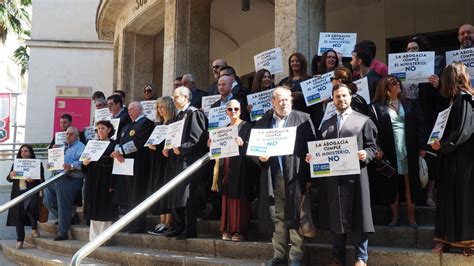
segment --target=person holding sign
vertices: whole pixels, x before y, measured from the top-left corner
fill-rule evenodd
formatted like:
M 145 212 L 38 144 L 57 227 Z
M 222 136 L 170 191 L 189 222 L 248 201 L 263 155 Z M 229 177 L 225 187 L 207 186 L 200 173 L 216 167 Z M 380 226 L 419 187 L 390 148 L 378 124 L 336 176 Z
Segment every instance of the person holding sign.
M 386 76 L 380 80 L 373 101 L 372 116 L 379 132 L 378 139 L 379 146 L 376 155 L 376 160 L 387 159 L 393 167 L 397 170 L 397 174 L 389 178 L 380 176 L 375 179 L 375 187 L 374 191 L 380 192 L 380 196 L 385 204 L 389 203 L 392 211 L 392 218 L 388 226 L 393 227 L 400 225 L 399 216 L 399 211 L 400 193 L 404 193 L 403 194 L 407 204 L 407 210 L 408 226 L 414 229 L 418 228 L 415 218 L 415 203 L 423 201 L 420 197 L 423 193 L 422 186 L 419 177 L 419 157 L 424 157 L 427 138 L 425 132 L 423 115 L 416 101 L 412 101 L 404 98 L 404 94 L 401 83 L 395 76 Z
M 61 132 L 65 132 L 69 126 L 70 127 L 72 124 L 72 116 L 69 114 L 62 114 L 60 118 L 60 123 Z M 49 146 L 48 145 L 48 149 L 53 148 L 55 148 L 60 147 L 58 146 L 63 144 L 56 144 L 56 141 L 54 136 Z
M 184 120 L 184 124 L 181 143 L 179 147 L 175 147 L 163 150 L 164 157 L 168 157 L 165 172 L 165 183 L 172 179 L 180 173 L 188 166 L 208 152 L 207 143 L 208 136 L 207 131 L 208 122 L 206 117 L 203 112 L 190 105 L 191 91 L 187 88 L 183 86 L 174 90 L 173 95 L 174 104 L 178 112 L 175 121 L 179 121 Z M 204 204 L 206 177 L 210 177 L 210 172 L 208 167 L 202 167 L 186 180 L 187 182 L 182 183 L 166 196 L 167 208 L 171 209 L 173 220 L 173 230 L 167 232 L 164 236 L 171 237 L 175 237 L 179 240 L 197 237 L 197 223 L 196 218 L 198 210 L 202 208 Z
M 154 128 L 154 123 L 145 116 L 143 112 L 143 107 L 140 102 L 133 102 L 129 104 L 128 113 L 132 122 L 126 125 L 123 129 L 118 143 L 115 147 L 115 151 L 111 153 L 112 157 L 120 162 L 124 162 L 126 157 L 128 159 L 133 159 L 133 175 L 123 175 L 117 176 L 113 203 L 122 206 L 128 211 L 138 204 L 142 202 L 146 197 L 149 173 L 149 149 L 144 146 Z M 129 233 L 141 233 L 145 232 L 146 222 L 146 214 L 143 214 L 130 224 Z
M 375 94 L 376 87 L 378 83 L 382 76 L 380 75 L 371 68 L 371 63 L 373 59 L 372 54 L 369 49 L 365 46 L 361 45 L 356 45 L 352 54 L 352 59 L 350 63 L 354 72 L 358 72 L 357 76 L 353 76 L 355 80 L 367 77 L 369 90 L 370 99 L 372 99 Z
M 345 257 L 347 233 L 351 232 L 353 236 L 356 265 L 366 265 L 368 258 L 368 234 L 375 232 L 372 217 L 370 199 L 369 179 L 366 166 L 375 158 L 377 129 L 369 117 L 352 110 L 351 106 L 351 90 L 346 84 L 339 84 L 333 87 L 333 97 L 336 108 L 336 115 L 323 122 L 317 139 L 335 139 L 356 136 L 358 145 L 358 155 L 360 163 L 360 175 L 355 175 L 328 177 L 321 177 L 321 182 L 319 200 L 319 212 L 317 216 L 321 229 L 332 231 L 332 257 L 330 265 L 345 265 Z M 312 161 L 309 153 L 306 157 L 306 163 Z
M 326 51 L 321 55 L 321 56 L 317 70 L 317 74 L 320 75 L 325 74 L 329 72 L 334 71 L 335 68 L 339 66 L 340 62 L 340 60 L 337 52 L 331 49 L 330 49 Z M 341 58 L 342 60 L 342 56 L 341 54 Z
M 294 53 L 289 56 L 288 62 L 288 68 L 289 76 L 285 78 L 280 81 L 279 86 L 286 86 L 290 88 L 292 92 L 293 104 L 293 108 L 300 111 L 309 113 L 306 105 L 300 84 L 300 83 L 310 78 L 307 73 L 307 61 L 305 57 L 300 53 Z
M 56 182 L 54 186 L 50 186 L 45 189 L 44 204 L 52 214 L 58 218 L 58 234 L 54 239 L 54 241 L 68 240 L 68 233 L 75 208 L 74 206 L 76 202 L 80 202 L 82 205 L 82 193 L 81 193 L 83 182 L 84 173 L 81 170 L 82 162 L 79 160 L 85 147 L 83 143 L 79 141 L 79 132 L 77 128 L 70 126 L 66 131 L 66 144 L 64 150 L 64 159 L 63 170 L 53 172 L 54 176 L 62 171 L 68 171 L 65 177 Z
M 83 161 L 83 168 L 86 175 L 85 180 L 84 219 L 90 220 L 90 225 L 89 240 L 91 241 L 108 228 L 118 217 L 118 207 L 112 203 L 115 186 L 116 177 L 112 175 L 113 158 L 109 155 L 114 151 L 115 142 L 109 140 L 114 134 L 114 129 L 110 121 L 98 121 L 96 127 L 99 141 L 109 141 L 110 143 L 98 161 L 91 161 L 89 158 Z
M 252 85 L 251 92 L 252 94 L 268 90 L 274 88 L 273 79 L 272 74 L 268 70 L 263 68 L 256 72 Z
M 444 133 L 441 139 L 431 144 L 432 148 L 439 151 L 441 157 L 440 162 L 440 178 L 438 182 L 438 193 L 436 205 L 435 236 L 436 246 L 431 250 L 436 253 L 443 253 L 450 245 L 462 248 L 464 256 L 474 256 L 474 250 L 474 196 L 474 161 L 472 156 L 474 152 L 474 122 L 473 103 L 474 90 L 471 86 L 469 73 L 463 63 L 454 63 L 447 66 L 441 77 L 441 94 L 445 97 L 451 99 L 452 105 Z
M 119 125 L 117 131 L 117 141 L 119 141 L 121 134 L 122 130 L 124 126 L 131 122 L 130 118 L 127 112 L 127 109 L 123 107 L 122 97 L 121 96 L 117 94 L 113 94 L 107 98 L 107 102 L 108 108 L 110 112 L 112 115 L 112 119 L 120 119 Z
M 315 134 L 314 127 L 308 114 L 292 109 L 292 92 L 288 87 L 280 86 L 274 90 L 271 102 L 273 109 L 266 112 L 262 118 L 256 123 L 255 128 L 259 129 L 268 128 L 279 128 L 296 127 L 296 137 L 293 154 L 289 155 L 266 157 L 268 156 L 252 157 L 255 162 L 261 168 L 260 179 L 260 189 L 258 207 L 260 226 L 263 231 L 274 230 L 272 241 L 274 254 L 268 265 L 281 265 L 290 259 L 293 265 L 301 265 L 303 254 L 302 246 L 304 238 L 299 231 L 300 225 L 300 208 L 302 195 L 311 188 L 309 165 L 304 162 L 308 149 L 307 142 L 315 140 Z M 287 252 L 288 236 L 292 245 Z
M 159 145 L 149 145 L 150 153 L 150 162 L 148 191 L 148 195 L 152 194 L 162 187 L 165 184 L 164 177 L 167 159 L 162 153 L 164 146 L 164 140 Z M 170 96 L 165 96 L 157 99 L 156 125 L 168 125 L 174 118 L 176 114 L 176 109 Z M 156 235 L 162 234 L 171 229 L 172 223 L 172 217 L 170 211 L 166 209 L 166 202 L 162 200 L 156 204 L 152 210 L 153 211 L 160 214 L 160 223 L 155 226 L 152 230 L 148 231 L 149 234 Z
M 21 249 L 23 246 L 25 235 L 24 225 L 31 225 L 33 237 L 39 237 L 39 233 L 37 225 L 39 214 L 39 205 L 40 195 L 37 193 L 15 206 L 9 209 L 7 219 L 7 226 L 15 226 L 16 228 L 17 241 L 16 248 Z M 42 182 L 44 182 L 44 169 L 41 163 L 40 179 L 33 179 L 29 178 L 23 179 L 16 179 L 17 174 L 14 170 L 14 166 L 12 165 L 9 175 L 6 177 L 7 181 L 12 183 L 11 197 L 9 198 L 13 199 L 38 185 Z M 36 159 L 32 146 L 24 143 L 19 149 L 16 158 L 27 159 Z
M 250 205 L 253 194 L 253 185 L 252 177 L 256 176 L 257 170 L 256 166 L 251 159 L 245 156 L 246 146 L 246 141 L 249 137 L 252 124 L 251 124 L 240 119 L 241 107 L 240 103 L 235 99 L 227 102 L 227 114 L 232 122 L 227 126 L 237 126 L 239 135 L 235 140 L 239 147 L 240 156 L 229 157 L 220 159 L 215 163 L 219 163 L 218 178 L 212 188 L 216 188 L 217 181 L 219 181 L 219 190 L 222 196 L 222 200 L 221 231 L 223 240 L 243 241 L 248 231 L 250 216 Z

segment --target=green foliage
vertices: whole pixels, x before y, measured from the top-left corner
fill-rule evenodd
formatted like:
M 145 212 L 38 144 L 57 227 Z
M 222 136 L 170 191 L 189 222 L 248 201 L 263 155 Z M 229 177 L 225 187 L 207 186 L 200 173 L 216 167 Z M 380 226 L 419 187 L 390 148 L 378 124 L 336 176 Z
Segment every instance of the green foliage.
M 21 75 L 24 75 L 25 73 L 28 68 L 29 54 L 29 50 L 28 46 L 25 45 L 21 45 L 15 50 L 13 55 L 16 63 L 20 66 L 21 70 Z

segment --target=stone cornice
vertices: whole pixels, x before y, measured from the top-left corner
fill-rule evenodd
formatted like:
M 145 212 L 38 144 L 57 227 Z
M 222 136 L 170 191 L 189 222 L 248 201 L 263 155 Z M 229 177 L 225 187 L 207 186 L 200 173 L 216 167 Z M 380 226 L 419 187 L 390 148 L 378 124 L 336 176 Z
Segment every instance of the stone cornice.
M 92 42 L 82 41 L 68 41 L 46 40 L 26 40 L 26 44 L 31 47 L 36 47 L 59 48 L 64 48 L 87 49 L 96 49 L 113 50 L 113 42 L 96 42 L 90 41 Z

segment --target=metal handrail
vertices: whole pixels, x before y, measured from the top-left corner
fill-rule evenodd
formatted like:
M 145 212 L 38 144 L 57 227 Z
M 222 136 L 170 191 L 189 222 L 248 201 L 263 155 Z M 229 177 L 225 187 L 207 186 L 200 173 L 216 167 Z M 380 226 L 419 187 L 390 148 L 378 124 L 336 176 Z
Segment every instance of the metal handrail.
M 186 179 L 197 170 L 210 161 L 210 154 L 207 153 L 192 164 L 174 178 L 167 183 L 161 188 L 146 199 L 113 224 L 93 240 L 89 242 L 75 253 L 71 261 L 71 266 L 78 266 L 86 256 L 95 251 L 99 247 L 143 213 L 155 204 L 160 199 Z
M 65 175 L 71 171 L 65 171 L 60 173 L 45 181 L 24 193 L 7 202 L 0 206 L 0 213 L 1 213 L 13 207 L 21 202 L 37 193 L 41 190 L 50 185 L 55 183 Z

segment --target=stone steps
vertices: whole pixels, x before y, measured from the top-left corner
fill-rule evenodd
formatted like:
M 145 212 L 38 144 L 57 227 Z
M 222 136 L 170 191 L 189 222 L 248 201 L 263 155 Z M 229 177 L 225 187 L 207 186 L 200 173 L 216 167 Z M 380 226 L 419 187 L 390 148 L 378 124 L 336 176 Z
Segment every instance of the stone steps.
M 272 257 L 272 248 L 269 242 L 230 242 L 205 237 L 180 241 L 163 237 L 151 236 L 143 234 L 133 234 L 119 233 L 114 237 L 109 246 L 102 247 L 90 256 L 94 259 L 127 265 L 131 262 L 139 264 L 152 265 L 174 265 L 176 256 L 180 256 L 179 264 L 230 265 L 258 265 Z M 444 265 L 474 265 L 474 258 L 468 258 L 458 254 L 447 253 L 443 254 L 432 254 L 429 249 L 383 247 L 373 245 L 369 241 L 369 264 L 374 265 Z M 73 226 L 71 235 L 80 240 L 72 240 L 56 242 L 46 237 L 33 239 L 27 239 L 40 248 L 66 254 L 71 254 L 87 242 L 88 228 L 83 226 Z M 327 244 L 304 243 L 306 265 L 324 265 L 329 261 L 331 254 L 331 246 Z M 42 223 L 41 228 L 43 235 L 54 234 L 54 225 Z M 352 262 L 353 248 L 349 247 L 346 260 L 349 266 Z
M 7 244 L 6 242 L 7 242 L 6 240 L 2 240 L 2 244 L 0 246 L 1 251 L 0 252 L 0 265 L 5 266 L 16 266 L 21 264 L 17 263 L 16 263 L 7 258 L 5 254 L 4 255 L 3 246 L 4 243 Z M 16 241 L 10 241 L 13 243 L 13 247 L 15 247 L 16 243 Z M 10 244 L 12 243 L 7 243 Z
M 13 265 L 37 265 L 46 266 L 69 265 L 72 256 L 67 256 L 49 251 L 45 251 L 38 248 L 34 246 L 26 246 L 22 249 L 16 249 L 16 241 L 12 240 L 4 240 L 1 245 L 5 256 L 12 261 L 16 263 L 8 264 L 1 264 L 2 266 Z M 82 265 L 110 265 L 109 263 L 105 263 L 88 259 L 83 261 Z

